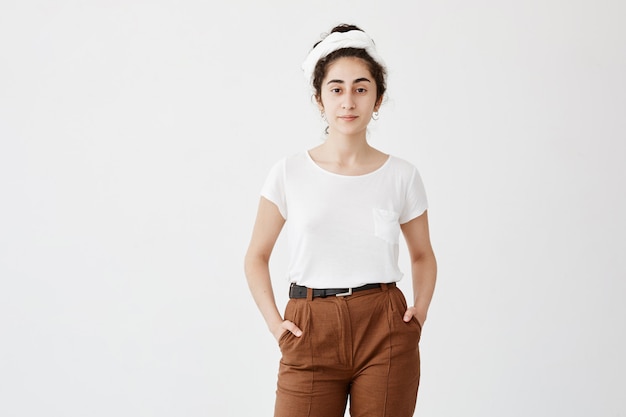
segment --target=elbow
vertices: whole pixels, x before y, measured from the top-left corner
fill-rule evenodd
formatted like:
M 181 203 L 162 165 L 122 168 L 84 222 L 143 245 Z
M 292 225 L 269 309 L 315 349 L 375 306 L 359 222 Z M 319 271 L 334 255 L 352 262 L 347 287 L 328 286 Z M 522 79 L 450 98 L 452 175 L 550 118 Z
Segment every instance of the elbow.
M 414 263 L 424 263 L 422 262 L 432 263 L 436 264 L 436 258 L 433 250 L 430 246 L 429 248 L 423 250 L 417 251 L 411 255 L 411 262 Z
M 252 266 L 254 262 L 253 263 L 253 258 L 251 257 L 249 253 L 247 253 L 244 258 L 243 263 L 244 273 L 248 281 L 250 280 L 251 272 L 253 268 Z
M 243 264 L 245 277 L 249 281 L 255 276 L 257 275 L 256 272 L 263 268 L 267 269 L 269 266 L 269 257 L 265 256 L 261 254 L 251 253 L 250 251 L 245 255 Z
M 431 248 L 431 250 L 426 251 L 414 254 L 412 257 L 411 262 L 414 267 L 421 268 L 428 267 L 426 268 L 431 268 L 435 270 L 437 269 L 437 261 L 434 253 Z

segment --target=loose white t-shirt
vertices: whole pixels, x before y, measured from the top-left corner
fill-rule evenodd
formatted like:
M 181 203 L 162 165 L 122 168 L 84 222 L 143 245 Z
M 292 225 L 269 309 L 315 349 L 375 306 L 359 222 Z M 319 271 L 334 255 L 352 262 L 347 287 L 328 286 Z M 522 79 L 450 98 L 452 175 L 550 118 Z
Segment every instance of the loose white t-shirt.
M 315 163 L 306 151 L 280 160 L 271 170 L 262 188 L 261 195 L 276 205 L 281 215 L 285 217 L 289 252 L 288 281 L 313 288 L 338 288 L 357 287 L 368 283 L 391 282 L 399 281 L 403 275 L 398 265 L 400 226 L 424 213 L 427 208 L 427 200 L 422 180 L 416 167 L 404 160 L 392 156 L 378 169 L 365 175 L 353 176 L 340 175 L 327 171 Z

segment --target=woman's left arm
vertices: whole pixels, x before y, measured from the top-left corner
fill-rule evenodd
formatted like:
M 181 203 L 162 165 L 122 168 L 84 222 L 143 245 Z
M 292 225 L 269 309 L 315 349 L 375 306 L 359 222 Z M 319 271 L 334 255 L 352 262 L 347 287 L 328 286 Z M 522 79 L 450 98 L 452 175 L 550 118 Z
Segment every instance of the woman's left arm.
M 436 281 L 437 269 L 436 259 L 430 241 L 427 212 L 426 211 L 421 215 L 400 226 L 406 241 L 411 262 L 412 277 L 414 301 L 414 305 L 408 308 L 404 316 L 404 321 L 408 323 L 414 315 L 422 326 L 426 319 L 428 310 L 434 291 Z

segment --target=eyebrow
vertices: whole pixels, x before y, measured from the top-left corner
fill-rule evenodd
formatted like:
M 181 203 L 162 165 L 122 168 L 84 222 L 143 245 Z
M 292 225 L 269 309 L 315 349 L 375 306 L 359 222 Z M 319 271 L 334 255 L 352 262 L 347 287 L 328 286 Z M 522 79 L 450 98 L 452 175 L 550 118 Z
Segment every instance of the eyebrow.
M 360 77 L 362 78 L 355 79 L 353 83 L 355 84 L 361 82 L 371 82 L 368 78 L 364 77 Z M 335 83 L 342 84 L 346 83 L 343 80 L 335 79 L 327 82 L 327 86 L 329 84 Z

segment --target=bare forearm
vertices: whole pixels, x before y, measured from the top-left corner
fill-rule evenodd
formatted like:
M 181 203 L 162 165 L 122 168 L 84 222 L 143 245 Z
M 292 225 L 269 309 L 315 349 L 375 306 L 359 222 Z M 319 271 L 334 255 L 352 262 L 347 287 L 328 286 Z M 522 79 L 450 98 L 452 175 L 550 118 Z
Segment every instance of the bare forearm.
M 249 288 L 257 306 L 266 322 L 267 326 L 271 331 L 283 321 L 276 304 L 269 271 L 268 263 L 262 259 L 254 259 L 246 258 L 245 265 L 245 271 Z
M 413 292 L 414 296 L 414 306 L 416 310 L 416 316 L 422 325 L 426 319 L 429 307 L 434 293 L 437 271 L 437 265 L 435 256 L 431 253 L 423 256 L 415 260 L 412 264 Z

